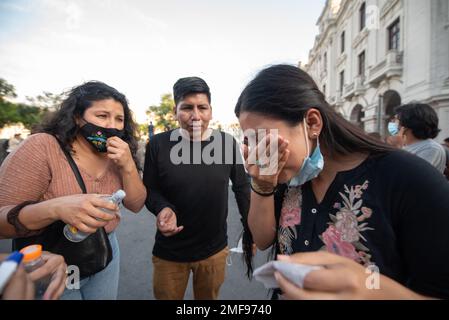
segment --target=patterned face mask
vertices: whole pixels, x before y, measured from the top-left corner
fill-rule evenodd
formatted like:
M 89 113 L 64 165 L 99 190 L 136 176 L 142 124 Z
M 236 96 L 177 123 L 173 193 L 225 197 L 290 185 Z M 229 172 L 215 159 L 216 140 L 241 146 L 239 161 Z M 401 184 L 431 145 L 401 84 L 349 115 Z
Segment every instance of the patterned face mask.
M 124 130 L 120 130 L 113 128 L 104 128 L 90 123 L 83 119 L 87 123 L 80 128 L 80 132 L 85 139 L 99 152 L 107 152 L 106 143 L 108 138 L 116 136 L 120 138 L 124 137 Z

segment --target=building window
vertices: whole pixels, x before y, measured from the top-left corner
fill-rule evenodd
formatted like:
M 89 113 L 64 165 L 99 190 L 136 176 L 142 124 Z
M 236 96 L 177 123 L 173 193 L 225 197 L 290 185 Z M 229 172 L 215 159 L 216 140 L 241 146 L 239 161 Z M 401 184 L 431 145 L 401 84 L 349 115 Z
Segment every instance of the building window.
M 365 28 L 366 24 L 366 3 L 364 2 L 361 6 L 359 11 L 360 23 L 360 31 L 361 31 Z
M 345 49 L 345 32 L 343 31 L 341 35 L 341 53 L 344 53 Z
M 345 76 L 344 72 L 345 74 L 344 70 L 340 72 L 340 86 L 339 84 L 340 91 L 340 95 L 344 94 L 343 93 L 344 83 L 344 76 Z
M 365 75 L 365 51 L 363 51 L 358 57 L 359 67 L 358 73 L 363 79 Z
M 323 68 L 326 73 L 327 71 L 327 52 L 325 52 L 323 56 L 323 61 L 324 65 Z
M 399 50 L 400 44 L 400 20 L 399 17 L 396 21 L 391 24 L 388 28 L 388 36 L 389 42 L 388 46 L 389 50 Z

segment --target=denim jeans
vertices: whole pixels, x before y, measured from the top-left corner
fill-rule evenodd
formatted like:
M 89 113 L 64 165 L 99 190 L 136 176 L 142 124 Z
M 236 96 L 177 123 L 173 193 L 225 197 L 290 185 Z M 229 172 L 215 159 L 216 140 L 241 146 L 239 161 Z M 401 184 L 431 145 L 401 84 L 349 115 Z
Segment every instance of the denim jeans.
M 80 285 L 80 289 L 66 289 L 60 299 L 63 300 L 116 300 L 118 293 L 119 276 L 120 270 L 120 252 L 117 238 L 115 232 L 113 232 L 108 235 L 111 244 L 113 255 L 113 259 L 105 269 L 85 279 L 81 280 Z

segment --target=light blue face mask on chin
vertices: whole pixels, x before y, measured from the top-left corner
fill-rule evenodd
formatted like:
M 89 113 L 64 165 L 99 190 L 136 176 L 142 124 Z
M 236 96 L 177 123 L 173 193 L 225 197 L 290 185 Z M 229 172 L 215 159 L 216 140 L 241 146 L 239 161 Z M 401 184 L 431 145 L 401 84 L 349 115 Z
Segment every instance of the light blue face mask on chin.
M 319 173 L 323 170 L 324 164 L 324 159 L 322 154 L 320 150 L 319 142 L 319 138 L 317 138 L 317 145 L 311 156 L 309 156 L 310 154 L 309 140 L 307 136 L 305 117 L 303 126 L 304 128 L 304 134 L 306 142 L 307 154 L 308 155 L 304 160 L 298 174 L 291 179 L 288 184 L 289 187 L 295 187 L 300 186 L 309 181 L 317 177 Z

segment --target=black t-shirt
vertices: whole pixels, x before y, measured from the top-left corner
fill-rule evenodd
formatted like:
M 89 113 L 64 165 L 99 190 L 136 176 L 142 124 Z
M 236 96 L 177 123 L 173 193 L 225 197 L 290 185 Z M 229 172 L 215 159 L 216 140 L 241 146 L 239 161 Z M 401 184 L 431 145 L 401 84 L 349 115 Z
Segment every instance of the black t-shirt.
M 153 255 L 166 260 L 181 262 L 191 262 L 204 259 L 223 249 L 227 244 L 227 226 L 226 221 L 228 210 L 228 196 L 229 180 L 232 180 L 232 189 L 235 194 L 238 207 L 241 215 L 246 219 L 249 208 L 250 187 L 237 143 L 232 136 L 215 130 L 209 139 L 201 142 L 193 142 L 184 138 L 179 134 L 179 130 L 172 130 L 154 136 L 150 141 L 147 148 L 143 180 L 148 192 L 146 207 L 156 216 L 164 207 L 169 207 L 176 213 L 178 226 L 185 226 L 181 232 L 171 237 L 165 237 L 157 230 Z
M 276 215 L 278 222 L 277 252 L 287 254 L 310 251 L 325 250 L 350 258 L 366 266 L 374 263 L 383 274 L 419 293 L 430 296 L 445 298 L 449 298 L 449 183 L 442 174 L 425 161 L 411 154 L 401 151 L 397 151 L 378 156 L 371 156 L 356 168 L 348 171 L 338 173 L 321 203 L 317 203 L 310 182 L 296 188 L 289 188 L 285 185 L 280 186 L 275 196 Z

